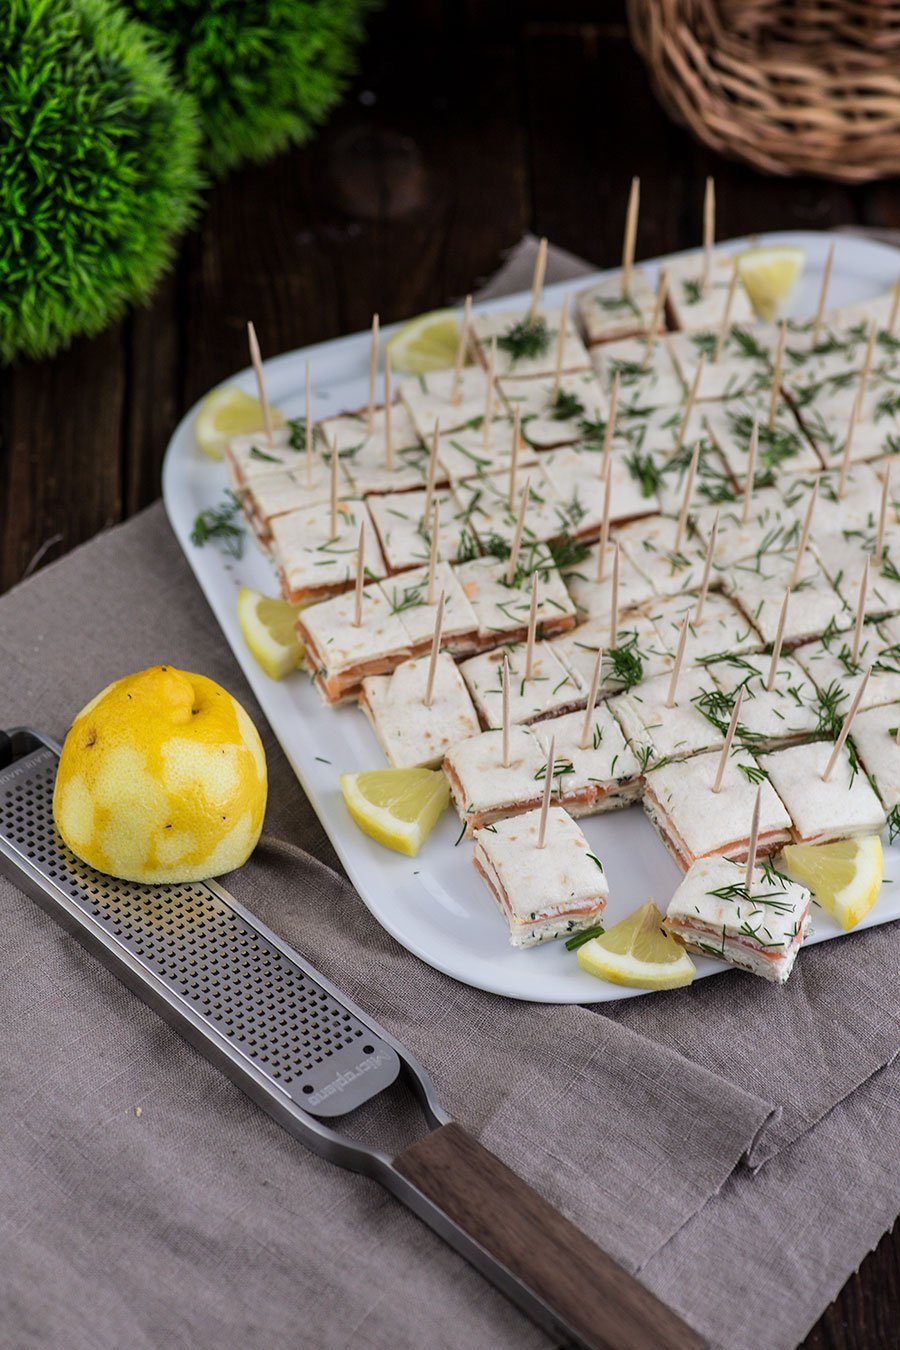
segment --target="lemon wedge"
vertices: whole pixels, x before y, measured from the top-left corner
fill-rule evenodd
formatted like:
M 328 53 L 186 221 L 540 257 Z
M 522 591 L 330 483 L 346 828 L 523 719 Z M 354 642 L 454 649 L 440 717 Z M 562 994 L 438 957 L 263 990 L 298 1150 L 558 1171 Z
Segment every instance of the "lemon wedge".
M 363 831 L 385 847 L 412 856 L 417 854 L 449 802 L 449 786 L 442 771 L 422 768 L 386 769 L 343 774 L 340 781 L 345 804 L 353 819 Z
M 209 393 L 203 401 L 196 417 L 194 430 L 198 446 L 211 458 L 220 460 L 230 439 L 236 436 L 264 430 L 262 407 L 259 401 L 233 386 L 224 386 Z M 284 416 L 276 409 L 272 409 L 272 425 L 279 428 L 285 424 Z
M 744 251 L 737 256 L 736 265 L 740 276 L 757 316 L 764 321 L 774 321 L 790 296 L 802 272 L 805 262 L 805 252 L 796 246 L 761 246 Z
M 881 840 L 877 835 L 814 845 L 789 845 L 784 848 L 782 856 L 786 869 L 793 878 L 809 888 L 822 906 L 846 932 L 864 919 L 876 901 L 883 881 L 883 854 Z
M 420 315 L 406 324 L 390 338 L 386 345 L 391 354 L 392 366 L 395 371 L 417 374 L 450 368 L 454 365 L 459 339 L 459 328 L 455 310 L 445 309 Z
M 581 967 L 589 973 L 614 984 L 653 990 L 664 990 L 690 984 L 695 974 L 695 965 L 682 946 L 661 931 L 663 917 L 652 900 L 601 935 L 592 939 L 577 949 L 577 959 Z
M 263 595 L 247 587 L 241 587 L 238 598 L 238 617 L 243 636 L 251 652 L 265 673 L 275 680 L 281 679 L 299 666 L 304 656 L 304 647 L 295 627 L 298 613 L 301 606 Z

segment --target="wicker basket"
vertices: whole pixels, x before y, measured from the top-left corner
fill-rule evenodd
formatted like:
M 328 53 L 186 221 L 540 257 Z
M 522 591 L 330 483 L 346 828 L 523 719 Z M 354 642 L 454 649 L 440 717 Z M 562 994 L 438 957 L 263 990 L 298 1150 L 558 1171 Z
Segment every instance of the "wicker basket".
M 900 172 L 900 2 L 887 0 L 627 0 L 632 39 L 648 65 L 659 97 L 669 113 L 711 147 L 774 174 L 810 173 L 846 182 L 863 182 Z

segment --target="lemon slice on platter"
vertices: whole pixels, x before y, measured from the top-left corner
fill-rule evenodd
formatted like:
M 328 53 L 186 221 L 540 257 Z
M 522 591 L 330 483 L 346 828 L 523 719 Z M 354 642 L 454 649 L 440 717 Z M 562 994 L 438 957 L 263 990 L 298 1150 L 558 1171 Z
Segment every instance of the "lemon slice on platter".
M 877 835 L 814 845 L 789 845 L 784 848 L 782 856 L 787 871 L 793 878 L 809 888 L 822 906 L 845 931 L 849 931 L 867 915 L 877 899 L 883 880 L 883 853 L 881 841 Z
M 340 781 L 345 804 L 356 823 L 365 833 L 387 848 L 415 857 L 442 813 L 449 804 L 449 786 L 442 771 L 422 768 L 406 769 L 384 769 L 343 774 Z
M 759 246 L 738 254 L 735 261 L 740 276 L 757 316 L 763 321 L 772 321 L 776 319 L 789 298 L 803 270 L 806 258 L 803 250 L 794 246 Z
M 199 447 L 212 459 L 220 459 L 228 443 L 233 437 L 258 431 L 262 432 L 264 428 L 262 407 L 259 401 L 233 386 L 224 386 L 209 393 L 203 401 L 195 419 L 195 436 Z M 285 422 L 284 416 L 276 409 L 272 409 L 272 422 L 274 427 L 282 427 Z
M 683 986 L 692 982 L 697 968 L 682 946 L 661 931 L 663 917 L 652 900 L 600 936 L 592 939 L 577 949 L 577 959 L 580 966 L 589 973 L 614 984 L 652 990 L 663 990 Z
M 391 354 L 392 366 L 395 371 L 412 374 L 419 374 L 453 367 L 459 340 L 459 327 L 455 310 L 445 309 L 420 315 L 409 322 L 390 338 L 386 345 Z
M 283 600 L 265 596 L 250 588 L 242 587 L 238 597 L 238 617 L 242 633 L 251 652 L 265 673 L 273 679 L 280 680 L 299 666 L 304 656 L 304 647 L 295 626 L 300 606 Z

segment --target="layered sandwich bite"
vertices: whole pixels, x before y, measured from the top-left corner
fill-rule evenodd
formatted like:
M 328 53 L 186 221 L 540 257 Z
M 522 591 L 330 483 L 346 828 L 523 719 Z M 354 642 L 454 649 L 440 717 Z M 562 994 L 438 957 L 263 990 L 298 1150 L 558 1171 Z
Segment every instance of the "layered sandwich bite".
M 363 679 L 360 703 L 390 764 L 397 768 L 438 766 L 450 746 L 478 733 L 479 728 L 477 715 L 457 666 L 447 652 L 437 654 L 429 690 L 430 657 L 403 662 L 388 675 L 369 676 Z
M 650 330 L 656 310 L 656 295 L 643 269 L 633 268 L 627 281 L 623 282 L 622 273 L 616 272 L 578 293 L 576 301 L 576 309 L 579 323 L 588 344 L 603 343 L 615 338 L 623 338 L 646 333 Z
M 335 520 L 332 526 L 329 509 L 321 505 L 279 516 L 271 522 L 272 551 L 284 598 L 292 603 L 309 603 L 345 591 L 356 579 L 361 525 L 364 537 L 365 568 L 367 577 L 376 578 L 385 576 L 385 564 L 364 500 L 346 499 L 336 502 Z
M 486 364 L 491 338 L 496 338 L 496 374 L 503 380 L 521 380 L 552 375 L 559 359 L 558 347 L 562 314 L 560 310 L 539 310 L 532 315 L 493 311 L 478 312 L 472 317 L 472 329 L 476 350 Z M 561 369 L 565 373 L 590 370 L 590 362 L 585 347 L 578 335 L 569 326 L 564 336 Z
M 779 750 L 761 757 L 760 764 L 790 815 L 793 841 L 807 844 L 879 833 L 885 824 L 885 810 L 860 767 L 851 749 L 845 748 L 838 754 L 829 777 L 824 777 L 835 747 L 829 742 L 816 742 Z
M 459 741 L 448 748 L 443 765 L 454 805 L 464 825 L 466 837 L 498 820 L 530 811 L 541 803 L 546 758 L 545 752 L 529 726 L 510 725 L 505 756 L 502 730 L 490 730 Z
M 584 703 L 587 691 L 581 680 L 561 663 L 550 643 L 536 640 L 529 663 L 527 645 L 508 646 L 477 655 L 463 662 L 460 668 L 484 728 L 501 727 L 503 710 L 504 659 L 508 660 L 510 713 L 513 722 L 530 723 L 571 709 Z
M 542 748 L 545 762 L 552 742 L 555 744 L 553 797 L 574 817 L 623 808 L 640 799 L 641 787 L 640 766 L 608 704 L 600 703 L 589 710 L 573 712 L 536 723 L 532 729 Z M 546 772 L 546 762 L 542 766 L 541 779 Z
M 361 589 L 360 622 L 356 623 L 357 595 L 348 593 L 308 607 L 299 614 L 297 628 L 306 648 L 305 664 L 325 702 L 332 705 L 358 697 L 365 676 L 389 671 L 411 654 L 412 640 L 390 601 L 378 584 L 370 584 Z

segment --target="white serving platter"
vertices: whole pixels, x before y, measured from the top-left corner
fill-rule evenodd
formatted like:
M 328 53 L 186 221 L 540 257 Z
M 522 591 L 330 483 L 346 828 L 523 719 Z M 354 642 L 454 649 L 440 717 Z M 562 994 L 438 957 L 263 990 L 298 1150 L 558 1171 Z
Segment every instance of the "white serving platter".
M 361 898 L 385 929 L 419 958 L 460 981 L 508 997 L 551 1003 L 593 1003 L 635 996 L 644 992 L 611 986 L 584 973 L 561 941 L 520 952 L 509 946 L 507 928 L 471 862 L 471 842 L 455 843 L 460 826 L 453 810 L 447 811 L 416 860 L 385 850 L 359 831 L 344 808 L 339 782 L 341 772 L 385 766 L 384 757 L 363 714 L 357 708 L 326 709 L 304 672 L 277 683 L 262 672 L 244 643 L 237 619 L 237 592 L 243 584 L 272 595 L 279 593 L 273 570 L 248 533 L 244 557 L 235 562 L 212 545 L 197 549 L 189 540 L 197 512 L 219 503 L 228 484 L 224 467 L 201 454 L 193 440 L 194 408 L 182 419 L 168 447 L 163 470 L 163 492 L 170 523 L 233 652 Z M 652 895 L 663 911 L 681 876 L 639 806 L 582 821 L 593 851 L 602 859 L 611 891 L 603 922 L 611 926 Z M 315 419 L 363 405 L 367 397 L 369 333 L 360 333 L 275 357 L 264 363 L 270 400 L 290 417 L 303 414 L 305 365 L 310 362 Z M 807 265 L 790 310 L 794 318 L 813 314 L 828 248 L 835 243 L 835 260 L 829 295 L 829 308 L 871 298 L 891 288 L 900 274 L 900 252 L 887 246 L 855 237 L 800 232 L 766 234 L 753 242 L 799 244 L 807 254 Z M 875 906 L 860 928 L 900 919 L 900 848 L 885 841 L 885 885 Z M 815 908 L 812 943 L 845 936 L 822 910 Z M 547 286 L 546 303 L 559 305 L 564 294 L 601 278 L 600 272 L 579 282 Z M 523 293 L 474 308 L 526 309 L 530 297 Z M 698 978 L 729 970 L 722 962 L 695 957 Z M 254 394 L 254 375 L 249 367 L 226 381 Z M 642 263 L 654 285 L 663 258 Z M 731 249 L 748 243 L 738 239 L 723 246 Z

